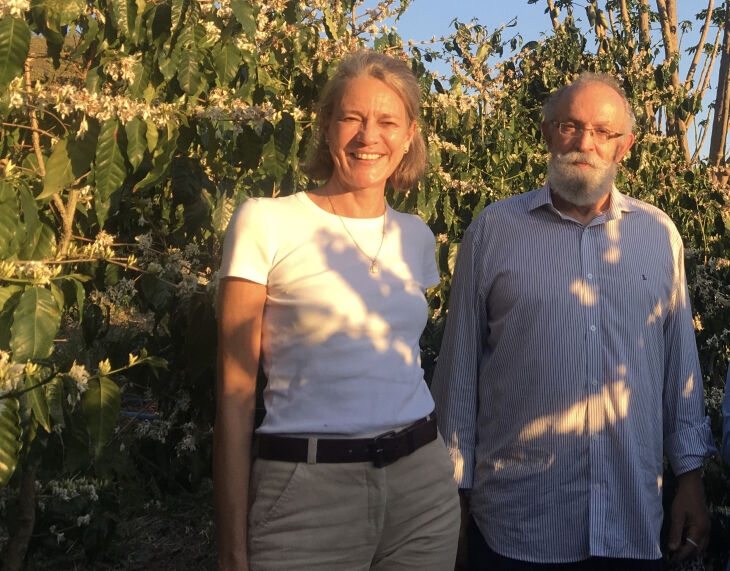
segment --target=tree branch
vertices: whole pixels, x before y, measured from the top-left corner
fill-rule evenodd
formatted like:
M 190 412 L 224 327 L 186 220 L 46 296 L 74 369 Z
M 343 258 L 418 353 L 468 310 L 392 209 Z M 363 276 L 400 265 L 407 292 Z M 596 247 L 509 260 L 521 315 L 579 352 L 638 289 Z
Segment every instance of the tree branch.
M 685 80 L 685 87 L 689 90 L 701 56 L 711 23 L 714 0 L 708 0 L 707 16 L 702 28 L 701 36 L 699 41 L 692 61 L 687 73 Z

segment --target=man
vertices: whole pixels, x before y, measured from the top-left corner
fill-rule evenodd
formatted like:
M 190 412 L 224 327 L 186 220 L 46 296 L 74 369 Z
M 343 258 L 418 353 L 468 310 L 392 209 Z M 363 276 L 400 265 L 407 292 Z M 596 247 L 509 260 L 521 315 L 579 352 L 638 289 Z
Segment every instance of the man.
M 703 552 L 708 541 L 709 523 L 700 477 L 701 462 L 714 448 L 704 412 L 703 389 L 686 286 L 681 238 L 668 216 L 652 206 L 619 193 L 613 185 L 618 165 L 633 143 L 633 113 L 619 85 L 610 76 L 585 74 L 553 95 L 544 106 L 542 131 L 551 154 L 546 187 L 491 204 L 475 218 L 464 237 L 455 271 L 447 326 L 433 384 L 441 430 L 451 451 L 457 480 L 469 498 L 474 524 L 470 534 L 470 551 L 479 553 L 478 569 L 662 569 L 661 549 L 663 449 L 680 483 L 672 509 L 669 548 L 678 560 Z

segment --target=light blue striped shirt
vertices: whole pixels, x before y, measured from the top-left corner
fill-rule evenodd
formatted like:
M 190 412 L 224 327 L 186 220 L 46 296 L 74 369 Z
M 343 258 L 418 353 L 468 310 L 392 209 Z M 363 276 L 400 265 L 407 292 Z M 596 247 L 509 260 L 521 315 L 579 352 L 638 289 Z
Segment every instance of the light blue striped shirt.
M 663 449 L 676 475 L 696 469 L 714 449 L 704 409 L 702 382 L 685 279 L 682 241 L 672 221 L 658 209 L 613 190 L 609 209 L 585 227 L 553 208 L 548 186 L 489 205 L 472 221 L 461 246 L 453 280 L 447 325 L 432 387 L 441 426 L 455 466 L 455 476 L 462 488 L 471 488 L 471 511 L 490 548 L 505 556 L 535 562 L 572 562 L 595 556 L 652 559 L 660 558 L 659 535 L 662 519 Z

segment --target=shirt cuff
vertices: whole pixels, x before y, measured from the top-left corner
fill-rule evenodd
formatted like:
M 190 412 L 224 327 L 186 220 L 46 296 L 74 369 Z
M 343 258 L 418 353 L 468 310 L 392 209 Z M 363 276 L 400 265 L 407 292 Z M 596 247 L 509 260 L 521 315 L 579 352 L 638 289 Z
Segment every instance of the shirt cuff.
M 664 442 L 664 451 L 676 476 L 702 467 L 704 460 L 717 452 L 712 436 L 709 417 L 705 417 L 704 421 L 697 426 L 689 427 L 674 433 L 667 437 Z

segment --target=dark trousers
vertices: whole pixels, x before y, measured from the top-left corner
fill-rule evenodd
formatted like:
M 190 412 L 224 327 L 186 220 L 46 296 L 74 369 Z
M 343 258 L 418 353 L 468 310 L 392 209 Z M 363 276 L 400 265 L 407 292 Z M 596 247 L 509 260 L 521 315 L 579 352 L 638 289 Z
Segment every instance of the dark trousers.
M 617 558 L 593 557 L 579 562 L 550 564 L 528 562 L 502 556 L 493 551 L 488 545 L 481 534 L 474 520 L 470 516 L 467 531 L 468 551 L 471 571 L 663 571 L 664 567 L 662 559 L 648 560 Z

